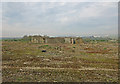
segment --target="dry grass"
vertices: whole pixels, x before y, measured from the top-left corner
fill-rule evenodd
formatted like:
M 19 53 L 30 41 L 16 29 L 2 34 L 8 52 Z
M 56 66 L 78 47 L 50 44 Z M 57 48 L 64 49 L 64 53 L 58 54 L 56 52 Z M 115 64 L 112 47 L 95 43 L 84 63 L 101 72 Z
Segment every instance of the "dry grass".
M 99 43 L 91 44 L 93 43 L 85 44 L 73 44 L 75 45 L 69 44 L 35 44 L 24 42 L 17 41 L 19 42 L 11 41 L 3 41 L 2 47 L 2 55 L 3 65 L 2 63 L 3 69 L 3 81 L 6 82 L 14 81 L 17 82 L 21 81 L 25 82 L 30 81 L 32 82 L 39 81 L 43 82 L 48 81 L 48 82 L 53 81 L 51 82 L 57 81 L 61 82 L 62 81 L 70 82 L 74 81 L 78 82 L 85 81 L 111 81 L 115 81 L 119 80 L 117 79 L 118 59 L 118 47 L 117 43 L 102 43 L 104 42 Z M 41 69 L 21 69 L 21 67 L 40 67 Z M 79 70 L 83 68 L 94 68 L 97 70 Z M 116 71 L 109 71 L 109 69 L 112 69 Z M 42 50 L 46 50 L 46 52 L 41 52 Z M 41 68 L 46 68 L 45 67 L 49 69 L 43 69 Z M 53 68 L 52 70 L 50 69 L 49 68 Z M 104 70 L 99 70 L 99 69 L 103 69 Z M 60 69 L 63 68 L 62 70 Z M 108 68 L 108 72 L 107 70 Z

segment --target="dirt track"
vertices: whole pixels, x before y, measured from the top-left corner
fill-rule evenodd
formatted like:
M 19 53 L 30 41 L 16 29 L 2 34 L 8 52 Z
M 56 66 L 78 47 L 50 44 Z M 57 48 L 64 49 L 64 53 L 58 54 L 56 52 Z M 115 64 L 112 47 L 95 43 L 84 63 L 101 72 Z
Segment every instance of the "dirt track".
M 1 67 L 4 68 L 19 68 L 20 70 L 27 69 L 48 69 L 61 70 L 67 69 L 80 70 L 97 70 L 110 71 L 118 71 L 118 69 L 112 69 L 100 68 L 90 68 L 92 67 L 88 68 L 84 68 L 86 67 L 82 68 L 75 69 L 73 68 L 58 68 L 46 67 L 14 67 L 6 66 Z

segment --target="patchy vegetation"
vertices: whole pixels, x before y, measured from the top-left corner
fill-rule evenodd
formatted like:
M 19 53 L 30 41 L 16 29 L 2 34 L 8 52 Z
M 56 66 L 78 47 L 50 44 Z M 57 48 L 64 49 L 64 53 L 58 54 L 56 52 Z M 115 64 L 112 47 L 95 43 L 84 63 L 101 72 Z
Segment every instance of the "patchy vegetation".
M 94 43 L 76 44 L 43 44 L 31 43 L 24 41 L 3 41 L 2 46 L 2 60 L 3 72 L 2 70 L 3 78 L 3 82 L 39 82 L 63 82 L 90 82 L 117 82 L 118 80 L 118 45 L 117 43 L 105 42 Z M 46 50 L 46 52 L 42 52 L 42 50 Z

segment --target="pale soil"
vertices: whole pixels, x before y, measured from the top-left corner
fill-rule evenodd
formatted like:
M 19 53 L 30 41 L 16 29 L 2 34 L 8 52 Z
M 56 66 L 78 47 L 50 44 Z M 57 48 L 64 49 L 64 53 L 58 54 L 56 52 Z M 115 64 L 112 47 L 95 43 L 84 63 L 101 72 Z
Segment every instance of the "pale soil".
M 1 67 L 4 68 L 17 68 L 21 70 L 22 70 L 26 69 L 24 70 L 29 69 L 27 70 L 32 69 L 46 69 L 59 70 L 69 69 L 74 70 L 97 70 L 100 71 L 98 70 L 102 71 L 100 70 L 107 71 L 118 71 L 118 69 L 113 69 L 99 68 L 93 68 L 89 67 L 85 68 L 85 67 L 77 69 L 71 68 L 59 68 L 45 67 L 15 67 L 5 66 Z

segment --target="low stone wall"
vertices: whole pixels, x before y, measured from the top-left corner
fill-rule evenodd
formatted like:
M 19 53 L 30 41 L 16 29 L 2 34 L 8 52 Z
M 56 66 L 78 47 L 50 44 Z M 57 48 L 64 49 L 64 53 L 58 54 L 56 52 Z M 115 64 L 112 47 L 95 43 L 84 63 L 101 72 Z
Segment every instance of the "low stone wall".
M 64 38 L 59 38 L 55 37 L 57 38 L 49 38 L 47 39 L 47 43 L 64 43 L 64 41 L 65 43 Z

